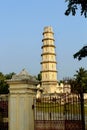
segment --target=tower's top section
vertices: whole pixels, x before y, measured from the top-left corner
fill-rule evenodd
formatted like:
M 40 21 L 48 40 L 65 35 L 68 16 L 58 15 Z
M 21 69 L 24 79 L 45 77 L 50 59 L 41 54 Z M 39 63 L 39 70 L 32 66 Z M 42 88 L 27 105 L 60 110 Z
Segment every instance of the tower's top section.
M 54 35 L 53 30 L 51 26 L 46 26 L 48 27 L 44 27 L 43 36 L 42 42 L 44 42 L 45 45 L 45 42 L 44 41 L 48 42 L 47 41 L 48 40 L 50 40 L 54 42 L 55 40 L 54 39 Z M 52 42 L 48 41 L 49 42 L 51 43 Z
M 51 26 L 48 26 L 44 27 L 44 33 L 53 33 L 53 28 Z

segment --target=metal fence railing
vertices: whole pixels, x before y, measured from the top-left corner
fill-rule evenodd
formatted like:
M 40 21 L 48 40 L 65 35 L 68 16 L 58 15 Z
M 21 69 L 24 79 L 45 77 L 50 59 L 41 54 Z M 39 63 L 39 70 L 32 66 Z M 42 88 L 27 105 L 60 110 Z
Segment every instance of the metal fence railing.
M 78 130 L 82 130 L 82 126 L 81 113 L 81 103 L 80 96 L 76 94 L 58 94 L 55 96 L 53 95 L 43 96 L 39 99 L 34 99 L 34 108 L 35 124 L 35 130 L 51 130 L 49 129 L 54 130 L 74 130 L 72 129 Z

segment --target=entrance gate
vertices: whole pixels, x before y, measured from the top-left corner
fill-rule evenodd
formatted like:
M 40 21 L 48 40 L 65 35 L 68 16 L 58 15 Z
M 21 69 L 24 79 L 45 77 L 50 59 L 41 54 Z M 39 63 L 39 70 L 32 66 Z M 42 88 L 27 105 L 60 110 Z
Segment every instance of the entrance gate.
M 34 123 L 34 130 L 75 130 L 73 129 L 78 130 L 82 130 L 82 126 L 81 113 L 81 103 L 80 96 L 75 94 L 74 95 L 70 94 L 69 95 L 63 94 L 58 95 L 60 94 L 56 95 L 48 95 L 44 96 L 39 99 L 34 99 L 34 118 L 35 116 Z

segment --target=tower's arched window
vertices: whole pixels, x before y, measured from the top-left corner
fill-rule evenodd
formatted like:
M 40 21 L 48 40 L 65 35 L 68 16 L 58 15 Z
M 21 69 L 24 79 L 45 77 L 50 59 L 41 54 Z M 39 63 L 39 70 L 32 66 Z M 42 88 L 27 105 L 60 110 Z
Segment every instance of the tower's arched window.
M 52 63 L 52 68 L 53 70 L 54 66 Z
M 47 74 L 45 74 L 46 79 L 47 78 Z
M 45 66 L 46 70 L 47 68 L 47 63 Z
M 54 78 L 54 74 L 52 74 L 52 80 Z
M 53 54 L 51 57 L 52 61 L 53 59 Z
M 45 49 L 47 53 L 47 46 Z

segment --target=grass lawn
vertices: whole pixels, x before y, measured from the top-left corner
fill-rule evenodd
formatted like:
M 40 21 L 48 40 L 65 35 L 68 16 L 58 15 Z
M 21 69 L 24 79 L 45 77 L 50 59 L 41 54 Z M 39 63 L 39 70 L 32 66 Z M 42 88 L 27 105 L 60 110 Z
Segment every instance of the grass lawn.
M 37 109 L 37 111 L 42 111 L 42 112 L 54 112 L 54 113 L 64 113 L 64 112 L 67 112 L 67 113 L 78 114 L 80 113 L 80 105 L 75 103 L 73 104 L 66 103 L 66 104 L 60 104 L 60 103 L 41 103 L 41 102 L 39 102 L 36 104 L 36 109 Z M 86 109 L 87 110 L 87 109 Z M 87 112 L 87 111 L 86 112 Z
M 85 116 L 85 124 L 86 130 L 87 130 L 87 104 L 84 104 Z

